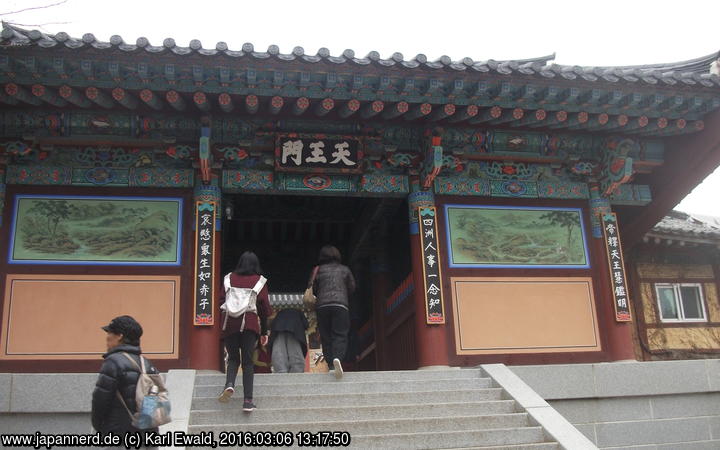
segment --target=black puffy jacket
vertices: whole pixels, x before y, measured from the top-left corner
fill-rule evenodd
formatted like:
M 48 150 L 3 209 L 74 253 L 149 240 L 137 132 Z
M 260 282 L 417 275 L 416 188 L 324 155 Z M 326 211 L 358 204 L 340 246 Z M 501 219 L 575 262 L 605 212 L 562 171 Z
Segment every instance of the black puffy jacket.
M 316 307 L 328 306 L 333 305 L 349 308 L 349 297 L 355 290 L 355 281 L 353 275 L 348 267 L 339 263 L 333 262 L 320 265 L 313 286 L 313 290 L 317 298 Z
M 137 407 L 135 399 L 136 385 L 141 371 L 122 353 L 128 353 L 140 366 L 141 351 L 140 347 L 122 344 L 112 349 L 102 356 L 105 360 L 101 367 L 92 398 L 92 410 L 91 415 L 93 428 L 102 433 L 107 433 L 111 432 L 121 434 L 140 431 L 132 426 L 128 412 L 118 398 L 116 393 L 119 392 L 128 408 L 133 413 L 137 411 Z M 159 372 L 146 358 L 145 367 L 147 373 L 154 374 Z

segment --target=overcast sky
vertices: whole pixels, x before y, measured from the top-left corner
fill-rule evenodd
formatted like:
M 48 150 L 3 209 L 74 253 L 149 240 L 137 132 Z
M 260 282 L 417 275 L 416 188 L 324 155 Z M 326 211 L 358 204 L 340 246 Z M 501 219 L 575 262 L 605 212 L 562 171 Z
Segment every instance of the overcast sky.
M 398 51 L 408 59 L 421 52 L 432 60 L 446 54 L 455 60 L 467 57 L 477 60 L 526 58 L 556 53 L 556 63 L 582 65 L 625 65 L 683 61 L 720 51 L 720 2 L 716 0 L 652 1 L 631 0 L 575 1 L 514 1 L 496 2 L 473 0 L 411 1 L 389 0 L 330 1 L 244 0 L 227 1 L 93 0 L 69 0 L 58 6 L 1 17 L 6 20 L 54 33 L 64 31 L 77 38 L 89 32 L 105 42 L 116 33 L 132 44 L 139 36 L 147 37 L 153 45 L 161 45 L 164 38 L 173 37 L 178 45 L 187 46 L 190 40 L 199 39 L 205 48 L 213 48 L 218 41 L 226 41 L 231 49 L 240 49 L 243 43 L 250 42 L 260 51 L 272 44 L 279 45 L 281 52 L 288 53 L 296 46 L 302 46 L 307 53 L 314 53 L 321 47 L 328 47 L 334 56 L 349 48 L 361 57 L 375 49 L 385 58 Z M 720 173 L 719 169 L 677 207 L 683 211 L 720 216 L 720 202 L 715 198 L 720 191 Z M 1 0 L 0 13 L 53 3 L 59 0 Z

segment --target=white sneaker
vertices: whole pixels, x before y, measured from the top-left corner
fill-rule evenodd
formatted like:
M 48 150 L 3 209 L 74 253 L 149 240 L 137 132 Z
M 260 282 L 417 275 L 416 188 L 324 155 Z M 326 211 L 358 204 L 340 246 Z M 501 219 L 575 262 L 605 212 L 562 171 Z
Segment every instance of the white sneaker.
M 230 399 L 234 393 L 234 388 L 232 387 L 228 387 L 223 390 L 223 391 L 220 396 L 219 395 L 218 401 L 222 403 L 227 403 Z
M 340 360 L 336 357 L 333 361 L 334 370 L 334 374 L 336 378 L 337 379 L 341 379 L 343 375 L 343 369 Z

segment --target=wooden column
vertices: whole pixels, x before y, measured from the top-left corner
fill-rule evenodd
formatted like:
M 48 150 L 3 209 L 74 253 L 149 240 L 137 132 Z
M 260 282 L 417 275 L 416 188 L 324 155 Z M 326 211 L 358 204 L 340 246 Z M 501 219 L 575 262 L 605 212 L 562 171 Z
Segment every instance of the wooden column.
M 415 341 L 418 367 L 449 366 L 449 350 L 447 336 L 447 326 L 443 324 L 430 325 L 426 324 L 426 301 L 424 289 L 424 279 L 422 253 L 417 214 L 417 207 L 422 206 L 434 206 L 434 198 L 432 192 L 426 191 L 418 191 L 410 193 L 408 199 L 410 218 L 410 237 L 413 279 L 415 287 L 413 295 L 413 299 L 415 306 Z
M 198 275 L 195 270 L 196 258 L 203 256 L 197 253 L 197 245 L 193 245 L 192 264 L 193 268 L 191 272 L 193 279 L 190 285 L 192 290 L 191 299 L 193 314 L 182 326 L 190 328 L 189 341 L 190 367 L 199 370 L 218 370 L 221 364 L 220 355 L 220 332 L 222 323 L 220 318 L 218 301 L 221 284 L 221 259 L 220 254 L 221 232 L 220 228 L 222 207 L 220 200 L 220 191 L 217 176 L 213 176 L 210 184 L 203 184 L 198 180 L 194 194 L 193 210 L 197 209 L 197 202 L 208 203 L 214 202 L 215 212 L 215 233 L 212 263 L 214 266 L 212 271 L 213 275 L 211 282 L 215 290 L 212 300 L 212 322 L 201 325 L 195 325 L 195 279 Z M 193 235 L 199 231 L 191 227 Z M 193 217 L 194 224 L 197 218 Z M 195 235 L 192 241 L 195 242 Z
M 633 340 L 633 322 L 616 322 L 615 317 L 614 298 L 611 291 L 613 285 L 610 278 L 609 267 L 607 263 L 608 255 L 603 240 L 601 227 L 602 225 L 601 214 L 611 212 L 610 204 L 608 199 L 600 196 L 598 185 L 592 185 L 590 195 L 592 236 L 589 244 L 592 248 L 592 254 L 597 255 L 595 259 L 596 275 L 594 281 L 600 288 L 596 291 L 600 294 L 597 302 L 599 313 L 599 327 L 607 338 L 608 346 L 606 350 L 612 361 L 629 360 L 635 360 L 635 356 Z M 631 296 L 639 295 L 639 292 L 630 292 Z M 622 230 L 620 230 L 619 236 L 622 243 Z M 632 319 L 637 321 L 637 316 Z M 622 248 L 629 248 L 627 245 Z
M 385 314 L 385 302 L 390 294 L 392 288 L 389 274 L 390 270 L 389 264 L 387 258 L 382 249 L 378 249 L 378 253 L 373 258 L 371 262 L 371 276 L 372 290 L 373 314 L 375 342 L 376 370 L 386 370 L 388 366 L 387 359 L 386 331 Z

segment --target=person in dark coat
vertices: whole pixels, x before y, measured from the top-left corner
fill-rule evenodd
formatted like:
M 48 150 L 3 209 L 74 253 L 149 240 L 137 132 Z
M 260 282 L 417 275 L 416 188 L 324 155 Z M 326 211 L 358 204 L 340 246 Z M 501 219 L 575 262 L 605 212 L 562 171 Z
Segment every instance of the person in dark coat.
M 140 370 L 123 353 L 129 354 L 139 367 L 141 357 L 140 338 L 143 333 L 141 325 L 132 317 L 125 315 L 114 318 L 108 325 L 101 328 L 107 333 L 106 338 L 107 352 L 103 355 L 104 361 L 101 367 L 92 398 L 91 419 L 93 428 L 99 432 L 120 434 L 140 432 L 158 432 L 158 428 L 139 430 L 132 425 L 131 418 L 128 410 L 133 413 L 138 412 L 135 398 L 137 382 L 140 376 Z M 147 374 L 158 374 L 157 369 L 145 358 L 145 366 Z M 118 392 L 122 398 L 125 406 L 118 397 Z
M 309 325 L 307 319 L 302 311 L 292 308 L 280 310 L 272 322 L 270 340 L 269 344 L 271 351 L 272 366 L 275 373 L 300 373 L 304 372 L 305 364 L 305 357 L 307 353 L 307 346 L 306 331 Z
M 227 322 L 222 334 L 228 357 L 225 388 L 217 399 L 221 402 L 227 402 L 234 393 L 234 387 L 239 367 L 242 363 L 242 375 L 244 399 L 243 404 L 243 411 L 250 412 L 256 408 L 253 399 L 254 364 L 253 355 L 259 340 L 261 345 L 267 345 L 268 339 L 267 318 L 273 314 L 269 301 L 267 284 L 265 284 L 257 296 L 256 303 L 257 313 L 248 312 L 237 318 L 227 317 Z M 247 251 L 241 255 L 235 270 L 230 275 L 230 283 L 232 287 L 253 289 L 262 275 L 259 260 L 255 253 Z M 225 289 L 223 284 L 218 305 L 224 303 L 226 295 Z M 225 313 L 220 311 L 221 316 L 225 322 Z
M 313 291 L 316 296 L 316 307 L 318 326 L 320 332 L 323 354 L 330 370 L 334 370 L 335 377 L 339 379 L 343 374 L 341 362 L 344 359 L 348 343 L 348 334 L 350 326 L 349 311 L 349 297 L 355 290 L 355 280 L 349 268 L 341 263 L 341 254 L 335 246 L 326 245 L 321 248 L 319 256 L 319 267 L 313 283 Z

